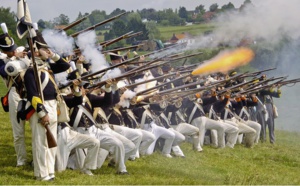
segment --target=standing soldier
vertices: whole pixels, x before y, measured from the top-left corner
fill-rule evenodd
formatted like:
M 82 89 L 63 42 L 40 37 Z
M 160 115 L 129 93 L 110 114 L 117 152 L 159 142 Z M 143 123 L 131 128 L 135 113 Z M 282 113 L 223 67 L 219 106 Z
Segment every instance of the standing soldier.
M 19 79 L 19 73 L 14 74 L 8 73 L 4 70 L 8 68 L 7 63 L 11 64 L 11 69 L 15 65 L 21 67 L 20 63 L 25 64 L 25 63 L 29 64 L 29 61 L 22 57 L 22 61 L 18 61 L 21 59 L 17 56 L 21 57 L 20 53 L 22 54 L 24 52 L 17 53 L 17 46 L 12 38 L 7 34 L 7 30 L 5 24 L 3 23 L 1 24 L 4 34 L 0 35 L 0 48 L 3 53 L 6 54 L 6 58 L 0 59 L 0 74 L 5 82 L 8 89 L 8 100 L 9 104 L 8 107 L 13 134 L 14 140 L 14 147 L 16 152 L 17 158 L 17 166 L 24 166 L 26 163 L 27 158 L 26 158 L 25 135 L 25 121 L 17 122 L 17 107 L 18 103 L 21 99 L 19 94 L 17 93 L 18 83 L 15 81 Z M 13 71 L 16 72 L 16 67 Z M 18 70 L 24 70 L 23 68 Z M 9 75 L 15 75 L 13 77 Z
M 31 116 L 29 120 L 32 131 L 32 149 L 34 168 L 34 175 L 37 180 L 46 181 L 54 180 L 54 169 L 57 147 L 49 148 L 47 142 L 47 138 L 45 128 L 48 124 L 50 130 L 53 135 L 55 140 L 57 139 L 57 94 L 54 81 L 49 77 L 53 75 L 48 71 L 51 70 L 54 74 L 66 71 L 71 66 L 57 54 L 53 53 L 44 40 L 40 32 L 32 38 L 34 45 L 34 50 L 31 55 L 38 66 L 38 75 L 41 80 L 41 96 L 38 90 L 37 83 L 32 83 L 36 81 L 33 68 L 28 68 L 24 75 L 24 83 L 27 94 L 27 99 L 35 110 L 36 112 Z M 40 97 L 43 96 L 43 99 Z
M 278 98 L 280 98 L 281 94 L 281 92 L 280 87 L 277 87 L 277 91 L 276 92 L 275 87 L 270 87 L 272 88 L 262 90 L 259 92 L 259 96 L 260 100 L 262 100 L 266 107 L 268 114 L 268 119 L 264 122 L 264 126 L 262 126 L 261 131 L 262 135 L 261 133 L 262 140 L 261 138 L 262 141 L 266 141 L 266 126 L 268 126 L 269 132 L 270 143 L 273 144 L 275 143 L 275 136 L 274 129 L 275 131 L 274 115 L 273 104 L 274 106 L 273 97 Z

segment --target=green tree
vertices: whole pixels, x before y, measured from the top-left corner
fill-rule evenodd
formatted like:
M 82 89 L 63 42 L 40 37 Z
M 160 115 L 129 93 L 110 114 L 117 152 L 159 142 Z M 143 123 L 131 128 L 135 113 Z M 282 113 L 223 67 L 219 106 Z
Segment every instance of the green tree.
M 63 14 L 60 14 L 59 17 L 54 18 L 53 23 L 56 25 L 66 25 L 70 23 L 69 21 L 69 17 Z
M 146 23 L 146 29 L 147 29 L 149 34 L 148 35 L 149 39 L 161 38 L 160 37 L 160 32 L 156 25 L 157 24 L 153 21 L 150 21 Z
M 240 10 L 243 11 L 246 7 L 253 8 L 254 6 L 251 1 L 252 0 L 245 0 L 243 4 L 241 5 Z
M 205 22 L 205 19 L 204 19 L 202 14 L 198 14 L 195 20 L 195 22 L 201 23 Z
M 12 9 L 8 8 L 0 7 L 0 19 L 1 23 L 5 23 L 7 27 L 9 35 L 13 38 L 16 44 L 20 46 L 23 45 L 27 44 L 25 36 L 21 41 L 17 36 L 16 29 L 16 22 L 17 24 L 15 17 L 16 19 L 15 13 L 10 10 Z M 1 29 L 0 30 L 0 34 L 3 33 Z
M 157 14 L 156 10 L 152 8 L 146 9 L 145 8 L 140 11 L 138 10 L 137 9 L 137 13 L 139 13 L 142 19 L 153 20 L 157 20 Z
M 180 7 L 179 9 L 179 13 L 178 13 L 180 18 L 187 19 L 188 17 L 188 13 L 185 7 Z
M 117 37 L 122 35 L 126 33 L 127 32 L 125 23 L 121 20 L 118 20 L 114 21 L 112 28 L 112 29 Z
M 46 24 L 44 20 L 43 19 L 39 19 L 39 21 L 37 22 L 39 29 L 45 29 L 46 28 Z
M 92 26 L 93 25 L 94 25 L 101 22 L 105 20 L 107 16 L 105 11 L 95 10 L 94 11 L 93 10 L 89 16 L 89 20 Z M 103 26 L 96 27 L 95 31 L 96 30 L 101 30 L 105 29 L 105 25 L 101 25 Z
M 204 7 L 205 7 L 205 6 L 201 4 L 202 5 L 197 6 L 195 9 L 195 11 L 198 11 L 198 13 L 203 15 L 206 11 Z
M 229 11 L 235 9 L 234 5 L 230 2 L 229 3 L 222 6 L 221 9 L 223 11 Z
M 5 23 L 8 29 L 9 34 L 12 35 L 16 36 L 16 25 L 15 14 L 12 12 L 11 12 L 10 8 L 8 8 L 0 7 L 0 17 L 1 23 Z
M 128 22 L 133 19 L 134 19 L 139 22 L 143 21 L 142 20 L 142 19 L 139 13 L 131 13 L 126 16 Z
M 163 26 L 169 26 L 170 24 L 168 20 L 163 20 L 159 23 Z
M 214 12 L 218 10 L 218 6 L 220 6 L 216 3 L 212 4 L 209 8 L 209 10 L 212 12 Z
M 86 18 L 83 22 L 82 22 L 71 29 L 77 32 L 85 29 L 93 25 L 91 24 L 90 19 L 90 15 L 87 20 Z M 77 16 L 76 20 L 82 19 L 81 18 L 89 15 L 90 14 L 86 13 L 84 15 L 80 12 L 79 11 L 78 18 Z
M 127 39 L 127 43 L 131 43 L 135 40 L 147 40 L 148 38 L 148 30 L 146 29 L 146 25 L 140 21 L 136 19 L 131 19 L 128 23 L 126 29 L 129 33 L 129 31 L 140 32 L 141 30 L 142 34 L 136 37 Z
M 119 8 L 116 8 L 115 10 L 110 13 L 112 14 L 108 14 L 110 15 L 106 18 L 109 18 L 120 14 L 126 12 L 126 11 Z M 126 23 L 127 22 L 126 15 L 119 17 L 118 20 L 121 20 L 125 22 Z

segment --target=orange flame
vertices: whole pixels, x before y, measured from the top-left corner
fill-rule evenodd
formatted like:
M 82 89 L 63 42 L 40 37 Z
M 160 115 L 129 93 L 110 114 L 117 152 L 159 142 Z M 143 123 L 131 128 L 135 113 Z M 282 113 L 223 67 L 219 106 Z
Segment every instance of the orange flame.
M 222 72 L 224 73 L 243 65 L 245 65 L 251 61 L 254 57 L 254 53 L 251 49 L 245 48 L 239 48 L 231 51 L 227 51 L 220 53 L 212 59 L 201 65 L 196 69 L 192 72 L 192 75 L 203 75 L 218 72 Z

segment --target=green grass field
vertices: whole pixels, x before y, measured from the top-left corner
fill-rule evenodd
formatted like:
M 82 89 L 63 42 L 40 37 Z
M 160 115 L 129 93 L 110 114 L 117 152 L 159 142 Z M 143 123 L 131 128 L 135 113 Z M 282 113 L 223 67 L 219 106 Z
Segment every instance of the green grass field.
M 235 149 L 216 149 L 209 146 L 204 146 L 204 152 L 200 153 L 194 152 L 191 144 L 185 143 L 181 145 L 186 157 L 187 158 L 175 158 L 169 159 L 162 156 L 157 152 L 150 156 L 140 158 L 135 161 L 128 161 L 126 164 L 130 175 L 116 175 L 114 169 L 107 167 L 107 162 L 98 170 L 93 171 L 94 176 L 87 176 L 75 170 L 67 170 L 56 174 L 56 180 L 50 184 L 63 185 L 224 185 L 300 185 L 300 176 L 300 143 L 299 145 L 300 134 L 296 133 L 281 131 L 276 131 L 277 142 L 274 146 L 268 143 L 261 143 L 250 149 L 246 148 L 241 145 L 236 145 Z M 33 174 L 33 168 L 29 165 L 22 167 L 15 167 L 16 163 L 16 156 L 14 150 L 12 133 L 8 115 L 1 107 L 0 112 L 0 135 L 1 137 L 0 150 L 1 155 L 0 160 L 0 185 L 24 185 L 35 185 L 48 184 L 43 182 L 35 181 Z M 26 141 L 29 163 L 31 160 L 31 132 L 28 123 L 26 126 Z M 1 96 L 5 94 L 6 90 L 1 80 L 0 87 Z
M 212 24 L 193 24 L 195 25 L 183 26 L 159 26 L 157 27 L 161 34 L 161 38 L 159 38 L 163 41 L 170 40 L 173 35 L 173 33 L 177 34 L 181 34 L 185 32 L 187 32 L 193 36 L 195 36 L 203 34 L 205 31 L 209 31 L 214 29 L 216 27 Z

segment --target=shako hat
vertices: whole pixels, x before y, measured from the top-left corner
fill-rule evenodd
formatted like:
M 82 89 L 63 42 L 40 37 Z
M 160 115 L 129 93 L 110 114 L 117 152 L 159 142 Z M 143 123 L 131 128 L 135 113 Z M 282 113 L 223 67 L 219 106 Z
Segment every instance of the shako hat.
M 2 34 L 0 36 L 0 49 L 4 52 L 11 52 L 15 50 L 18 46 L 15 43 L 12 37 L 11 37 L 6 33 Z

